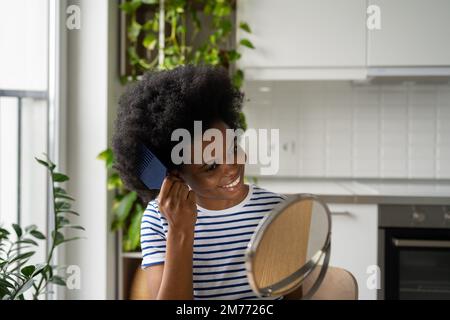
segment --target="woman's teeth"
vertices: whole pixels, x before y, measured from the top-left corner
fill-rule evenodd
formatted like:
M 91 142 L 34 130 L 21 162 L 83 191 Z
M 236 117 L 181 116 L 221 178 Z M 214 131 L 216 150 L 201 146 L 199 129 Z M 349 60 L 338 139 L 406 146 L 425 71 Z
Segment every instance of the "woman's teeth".
M 237 185 L 240 181 L 240 176 L 238 176 L 233 182 L 227 185 L 223 186 L 223 188 L 231 188 Z

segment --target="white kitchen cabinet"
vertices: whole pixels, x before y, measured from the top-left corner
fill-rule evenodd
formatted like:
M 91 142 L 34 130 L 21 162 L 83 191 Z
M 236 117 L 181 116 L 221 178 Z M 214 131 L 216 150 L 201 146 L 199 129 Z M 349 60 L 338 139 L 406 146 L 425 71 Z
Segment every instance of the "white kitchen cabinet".
M 246 77 L 251 78 L 256 75 L 281 79 L 305 77 L 314 77 L 311 73 L 311 69 L 321 69 L 316 77 L 326 78 L 330 76 L 335 76 L 343 70 L 349 70 L 356 67 L 365 69 L 366 61 L 366 31 L 365 27 L 366 7 L 366 2 L 359 0 L 286 0 L 282 1 L 266 0 L 239 0 L 237 4 L 237 14 L 238 21 L 246 21 L 250 26 L 253 32 L 249 34 L 241 30 L 238 31 L 238 39 L 245 37 L 251 40 L 256 49 L 241 48 L 243 54 L 238 64 L 240 68 L 247 70 Z M 327 68 L 334 69 L 333 74 L 327 75 Z
M 381 30 L 368 30 L 368 66 L 450 66 L 450 0 L 370 0 L 369 4 L 376 5 L 380 8 Z
M 355 277 L 358 283 L 359 291 L 359 299 L 366 300 L 374 300 L 377 296 L 377 289 L 369 289 L 366 283 L 368 279 L 373 273 L 367 273 L 369 267 L 377 265 L 377 222 L 378 220 L 377 205 L 371 204 L 328 204 L 329 208 L 332 213 L 332 236 L 330 265 L 343 268 L 351 272 Z

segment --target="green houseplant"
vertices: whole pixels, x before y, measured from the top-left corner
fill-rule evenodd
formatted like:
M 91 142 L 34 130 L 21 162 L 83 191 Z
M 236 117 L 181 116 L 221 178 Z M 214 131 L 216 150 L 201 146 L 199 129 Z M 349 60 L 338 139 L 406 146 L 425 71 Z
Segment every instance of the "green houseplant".
M 15 234 L 11 234 L 7 229 L 0 227 L 0 300 L 4 300 L 8 299 L 12 300 L 25 298 L 24 294 L 30 291 L 33 299 L 38 299 L 43 294 L 47 292 L 48 285 L 52 283 L 57 285 L 66 286 L 66 278 L 56 273 L 62 266 L 52 265 L 52 259 L 57 247 L 67 242 L 79 239 L 81 237 L 65 238 L 62 230 L 70 228 L 74 229 L 85 230 L 82 226 L 71 224 L 68 215 L 77 215 L 79 214 L 71 209 L 71 201 L 75 200 L 68 195 L 65 189 L 57 184 L 70 180 L 68 176 L 55 171 L 56 165 L 48 159 L 44 160 L 36 158 L 39 163 L 47 168 L 51 180 L 53 205 L 54 227 L 50 234 L 50 247 L 45 262 L 38 264 L 32 264 L 28 263 L 30 259 L 35 253 L 39 245 L 38 241 L 46 240 L 46 236 L 33 225 L 23 228 L 17 224 L 13 224 L 12 228 Z
M 206 64 L 225 67 L 229 71 L 233 84 L 237 88 L 241 88 L 245 72 L 235 67 L 235 62 L 241 58 L 239 47 L 255 48 L 249 39 L 243 38 L 238 40 L 234 39 L 234 32 L 237 27 L 247 33 L 252 33 L 249 25 L 243 21 L 234 22 L 234 16 L 236 0 L 128 0 L 121 3 L 120 8 L 126 17 L 127 45 L 126 50 L 129 74 L 121 76 L 122 84 L 136 81 L 143 72 L 154 69 L 170 69 L 180 65 L 189 64 Z M 112 169 L 114 158 L 111 148 L 99 153 L 97 158 L 104 161 L 110 173 L 107 181 L 108 189 L 114 191 L 112 211 L 115 216 L 111 227 L 112 231 L 123 230 L 123 251 L 134 251 L 138 249 L 140 244 L 140 222 L 146 204 L 137 196 L 136 192 L 130 191 L 125 188 L 117 172 Z M 246 129 L 245 115 L 241 111 L 241 128 Z

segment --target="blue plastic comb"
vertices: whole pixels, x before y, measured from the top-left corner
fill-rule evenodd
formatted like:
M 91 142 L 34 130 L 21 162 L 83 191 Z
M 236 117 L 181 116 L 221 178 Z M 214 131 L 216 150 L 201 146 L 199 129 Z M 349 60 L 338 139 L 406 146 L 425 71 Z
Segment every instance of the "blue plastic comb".
M 141 144 L 141 159 L 138 170 L 139 177 L 144 184 L 150 189 L 160 189 L 162 185 L 163 181 L 166 176 L 167 172 L 166 168 L 159 160 L 145 145 Z

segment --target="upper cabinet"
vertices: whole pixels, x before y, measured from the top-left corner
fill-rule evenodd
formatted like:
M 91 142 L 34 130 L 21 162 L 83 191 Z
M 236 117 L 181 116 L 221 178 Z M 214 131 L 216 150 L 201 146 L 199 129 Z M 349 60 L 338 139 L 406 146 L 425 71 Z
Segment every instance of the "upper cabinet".
M 252 30 L 251 35 L 242 30 L 238 30 L 238 39 L 245 37 L 252 41 L 256 49 L 241 48 L 243 54 L 237 66 L 246 71 L 246 79 L 253 80 L 354 79 L 365 79 L 370 75 L 380 73 L 386 75 L 398 73 L 422 76 L 440 74 L 448 75 L 450 68 L 450 0 L 282 0 L 237 0 L 237 19 L 248 23 Z M 372 25 L 376 14 L 380 29 L 367 27 Z M 378 9 L 377 14 L 372 10 L 373 6 Z
M 370 4 L 379 6 L 381 15 L 381 29 L 368 31 L 368 67 L 387 66 L 401 67 L 428 66 L 450 66 L 450 0 L 369 0 Z
M 365 28 L 366 2 L 359 0 L 286 0 L 282 1 L 266 0 L 238 0 L 238 21 L 246 21 L 250 26 L 253 33 L 249 35 L 240 30 L 238 37 L 248 37 L 255 46 L 255 50 L 243 49 L 243 54 L 239 66 L 250 71 L 250 77 L 257 74 L 263 78 L 265 73 L 269 78 L 296 78 L 300 76 L 310 74 L 311 67 L 341 69 L 337 71 L 342 73 L 342 68 L 364 68 L 366 64 L 366 32 Z M 325 71 L 321 70 L 317 76 L 322 77 Z

